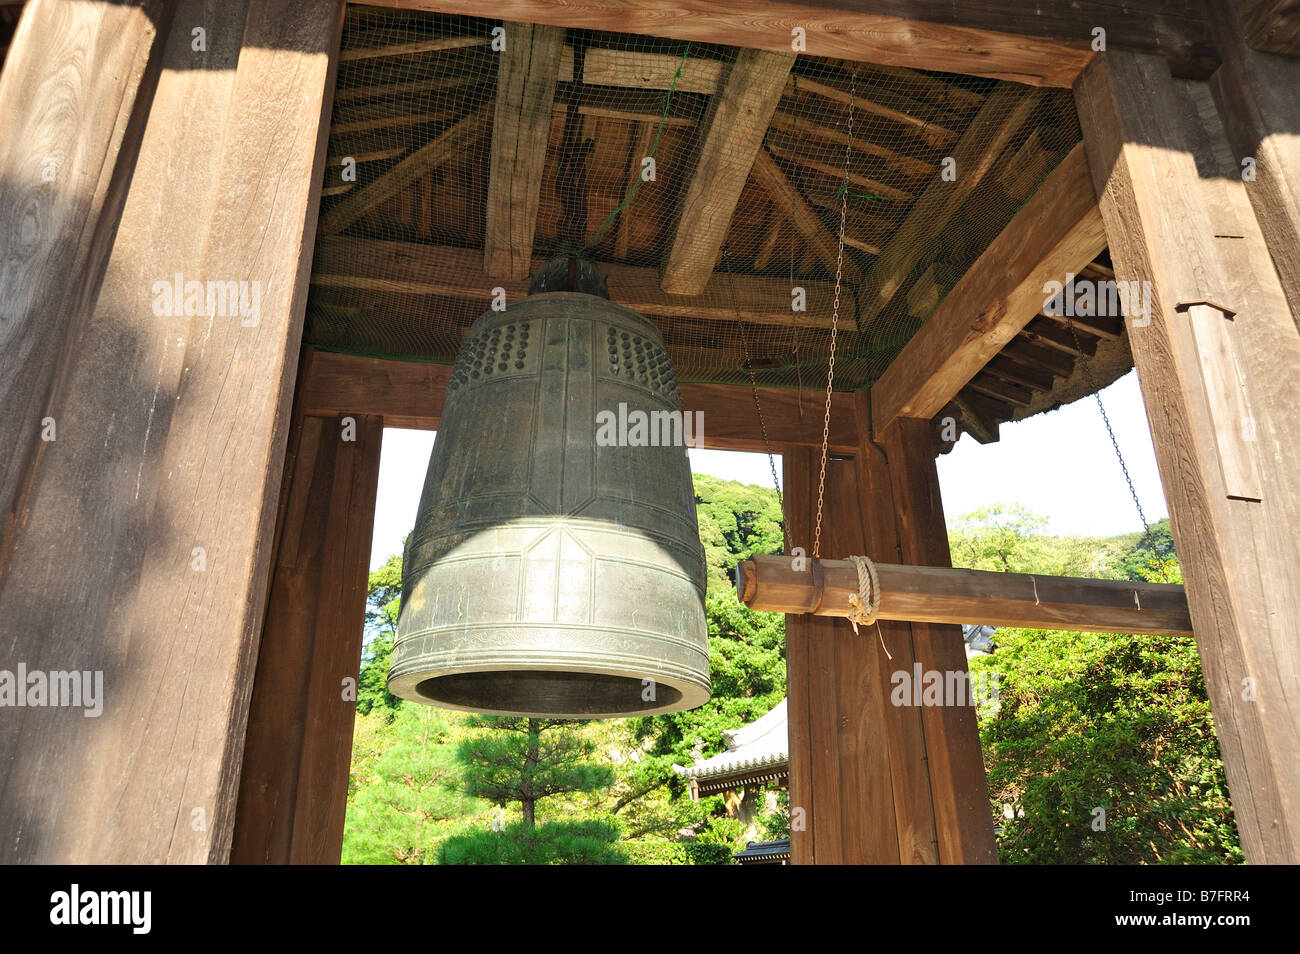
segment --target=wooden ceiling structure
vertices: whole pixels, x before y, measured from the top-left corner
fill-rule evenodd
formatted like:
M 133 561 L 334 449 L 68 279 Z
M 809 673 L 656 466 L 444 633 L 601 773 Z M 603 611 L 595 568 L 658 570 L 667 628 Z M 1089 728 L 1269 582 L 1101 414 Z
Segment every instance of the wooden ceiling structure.
M 815 388 L 825 379 L 836 268 L 842 266 L 844 308 L 837 349 L 837 387 L 846 391 L 875 382 L 916 329 L 927 326 L 960 282 L 998 265 L 997 233 L 1015 236 L 1036 211 L 1010 221 L 1034 192 L 1092 194 L 1069 94 L 937 71 L 710 45 L 683 57 L 668 40 L 510 24 L 513 41 L 501 54 L 490 49 L 492 21 L 396 17 L 389 8 L 353 6 L 345 24 L 306 334 L 307 343 L 352 354 L 450 362 L 496 286 L 517 297 L 545 257 L 577 246 L 602 265 L 614 299 L 658 323 L 682 381 Z M 983 442 L 996 440 L 999 424 L 1066 403 L 1107 384 L 1132 366 L 1120 317 L 1079 315 L 1072 324 L 1042 312 L 1042 289 L 1017 301 L 999 344 L 930 417 L 947 422 L 945 450 L 963 430 Z M 1112 278 L 1095 212 L 1064 259 L 1065 269 L 1093 282 Z M 843 259 L 837 253 L 846 145 L 852 153 L 847 186 L 873 201 L 846 214 Z M 660 177 L 650 186 L 639 174 L 652 151 Z M 793 285 L 807 290 L 807 311 L 790 310 Z M 966 286 L 946 306 L 968 309 Z M 942 172 L 949 157 L 962 172 L 953 180 Z M 344 159 L 356 162 L 356 178 L 342 177 Z M 574 148 L 581 149 L 578 174 L 568 165 Z
M 408 90 L 363 94 L 336 78 L 358 54 L 343 44 L 346 4 L 331 0 L 168 0 L 30 0 L 0 71 L 0 212 L 5 319 L 0 326 L 0 556 L 0 643 L 31 669 L 100 671 L 108 694 L 100 719 L 69 707 L 8 709 L 0 719 L 0 860 L 11 862 L 331 862 L 339 859 L 366 575 L 384 425 L 437 427 L 447 367 L 302 347 L 309 299 L 334 289 L 463 301 L 466 281 L 518 293 L 556 209 L 543 213 L 555 107 L 493 91 L 489 111 L 457 117 L 426 142 L 381 159 L 354 185 L 325 180 L 345 137 L 374 134 L 373 98 L 401 103 Z M 687 81 L 719 90 L 682 116 L 703 131 L 690 176 L 643 241 L 635 215 L 602 246 L 612 289 L 659 322 L 734 322 L 735 309 L 683 314 L 693 290 L 719 282 L 731 224 L 751 217 L 760 240 L 743 250 L 756 282 L 766 236 L 794 230 L 809 250 L 803 280 L 825 284 L 828 223 L 813 183 L 829 178 L 818 139 L 782 129 L 786 85 L 743 81 L 749 66 L 789 55 L 792 30 L 804 30 L 810 59 L 858 63 L 922 107 L 936 72 L 1071 92 L 1081 133 L 959 275 L 929 276 L 946 294 L 929 292 L 909 213 L 880 231 L 855 219 L 849 261 L 864 279 L 854 315 L 879 315 L 912 297 L 925 316 L 867 388 L 834 393 L 826 462 L 817 389 L 762 387 L 763 425 L 747 384 L 699 380 L 681 388 L 687 409 L 704 411 L 708 446 L 781 452 L 788 538 L 812 556 L 865 554 L 889 566 L 951 567 L 935 465 L 935 417 L 958 412 L 971 433 L 1067 393 L 1073 336 L 1041 312 L 1044 285 L 1073 273 L 1143 283 L 1152 291 L 1150 321 L 1078 322 L 1079 350 L 1127 347 L 1139 373 L 1243 849 L 1251 863 L 1300 861 L 1300 654 L 1293 631 L 1300 604 L 1300 136 L 1300 27 L 1272 0 L 1053 0 L 957 4 L 944 0 L 499 0 L 491 16 L 525 28 L 562 97 L 563 30 L 642 35 L 740 50 L 713 79 L 696 69 Z M 803 613 L 787 617 L 791 804 L 806 811 L 790 852 L 795 863 L 984 863 L 997 860 L 977 727 L 969 707 L 888 705 L 892 669 L 966 673 L 961 637 L 949 623 L 883 620 L 876 640 L 857 638 L 844 619 Z M 504 178 L 466 208 L 451 235 L 428 213 L 438 182 L 422 173 L 431 158 L 478 149 Z M 175 277 L 258 284 L 257 314 L 175 310 L 156 289 Z M 595 123 L 625 179 L 646 119 L 602 115 L 584 90 L 575 121 Z M 978 115 L 1010 87 L 936 79 L 959 90 L 935 108 Z M 874 155 L 872 182 L 927 191 L 920 168 Z M 471 0 L 394 0 L 390 7 L 474 18 L 486 12 Z M 401 279 L 364 274 L 377 259 L 349 246 L 380 241 Z M 366 215 L 408 224 L 412 234 L 377 239 L 366 234 Z M 958 159 L 1015 163 L 1028 138 L 1003 160 L 1001 147 Z M 732 116 L 772 105 L 772 116 L 751 128 Z M 728 131 L 740 133 L 745 160 L 720 147 Z M 593 209 L 615 208 L 623 193 L 587 198 Z

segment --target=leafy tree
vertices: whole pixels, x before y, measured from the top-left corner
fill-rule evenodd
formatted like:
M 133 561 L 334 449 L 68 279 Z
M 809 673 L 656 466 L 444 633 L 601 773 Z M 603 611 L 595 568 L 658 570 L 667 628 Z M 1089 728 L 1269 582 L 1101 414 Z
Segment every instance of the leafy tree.
M 465 793 L 504 807 L 516 802 L 520 804 L 525 828 L 534 828 L 537 803 L 542 799 L 565 793 L 590 791 L 609 787 L 615 778 L 612 767 L 592 761 L 596 746 L 574 728 L 581 724 L 567 720 L 503 716 L 469 716 L 467 725 L 473 732 L 459 743 L 456 753 L 461 765 Z
M 737 563 L 755 553 L 780 553 L 783 548 L 782 514 L 775 489 L 743 484 L 697 473 L 693 478 L 700 535 L 709 569 L 708 581 L 709 589 L 732 587 L 734 570 Z
M 401 705 L 401 700 L 387 691 L 387 678 L 395 636 L 400 603 L 402 560 L 400 555 L 391 555 L 382 566 L 369 575 L 366 607 L 365 638 L 358 682 L 357 709 L 360 714 L 368 714 L 377 708 L 381 710 L 385 718 L 391 721 Z
M 484 811 L 481 803 L 459 792 L 460 768 L 451 739 L 453 729 L 440 710 L 405 702 L 389 715 L 386 709 L 358 715 L 355 729 L 342 862 L 352 864 L 432 863 L 441 840 Z
M 621 834 L 618 825 L 606 820 L 595 819 L 569 822 L 555 822 L 534 826 L 521 822 L 512 824 L 499 831 L 492 830 L 470 833 L 449 839 L 440 848 L 439 863 L 444 865 L 487 864 L 533 865 L 550 864 L 616 865 L 627 864 L 627 856 L 617 844 Z
M 1176 556 L 1169 517 L 1166 517 L 1150 525 L 1146 532 L 1137 537 L 1131 547 L 1117 562 L 1118 569 L 1128 579 L 1138 581 L 1146 579 L 1149 568 L 1154 564 L 1170 560 Z

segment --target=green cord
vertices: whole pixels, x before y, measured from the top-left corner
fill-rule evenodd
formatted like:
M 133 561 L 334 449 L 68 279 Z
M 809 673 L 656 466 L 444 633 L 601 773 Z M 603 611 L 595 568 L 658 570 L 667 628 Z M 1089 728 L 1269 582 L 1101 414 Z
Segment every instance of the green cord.
M 562 253 L 570 257 L 582 258 L 600 239 L 620 213 L 626 209 L 645 180 L 638 173 L 630 190 L 625 198 L 607 217 L 597 230 L 581 249 L 574 251 L 567 251 Z M 680 62 L 667 92 L 664 107 L 651 145 L 650 156 L 654 157 L 670 109 L 672 96 L 678 81 L 681 77 L 691 49 L 691 43 L 687 42 Z

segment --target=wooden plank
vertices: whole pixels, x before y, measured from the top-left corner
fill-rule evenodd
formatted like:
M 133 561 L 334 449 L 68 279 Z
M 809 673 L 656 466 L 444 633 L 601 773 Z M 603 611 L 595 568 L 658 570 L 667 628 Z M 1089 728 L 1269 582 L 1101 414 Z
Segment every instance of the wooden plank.
M 355 709 L 355 692 L 350 699 L 343 680 L 358 679 L 370 551 L 383 424 L 377 416 L 352 417 L 355 440 L 345 440 L 342 420 L 298 417 L 285 480 L 288 486 L 266 620 L 261 641 L 251 704 L 231 859 L 233 863 L 336 864 L 340 861 Z
M 644 159 L 651 156 L 656 132 L 654 125 L 644 123 L 636 123 L 632 131 L 628 162 L 628 185 L 623 200 L 626 204 L 620 213 L 616 228 L 614 257 L 622 262 L 627 259 L 630 249 L 632 224 L 635 220 L 632 211 L 635 200 L 633 193 L 641 179 Z
M 482 272 L 482 257 L 472 250 L 345 237 L 322 237 L 311 282 L 323 288 L 347 288 L 457 298 L 481 303 L 483 311 L 490 307 L 493 287 L 504 287 L 509 302 L 527 295 L 526 281 L 493 281 Z M 829 282 L 799 281 L 806 294 L 807 311 L 791 311 L 791 287 L 788 280 L 720 274 L 714 275 L 701 296 L 692 298 L 670 295 L 662 290 L 657 269 L 609 263 L 599 265 L 607 279 L 612 300 L 648 317 L 687 318 L 728 322 L 743 321 L 755 324 L 829 328 L 835 287 Z M 532 272 L 537 273 L 546 263 L 541 259 L 533 259 Z
M 1078 272 L 1106 246 L 1104 228 L 1091 188 L 1086 154 L 1081 143 L 1068 155 L 966 273 L 880 377 L 872 389 L 875 434 L 881 434 L 897 417 L 931 419 L 1041 312 L 1045 299 L 1044 284 L 1050 281 L 1064 281 L 1067 272 Z
M 482 46 L 489 42 L 489 36 L 458 36 L 456 37 L 436 37 L 398 43 L 391 43 L 373 46 L 347 48 L 340 53 L 341 62 L 353 62 L 362 60 Z
M 765 148 L 759 148 L 751 171 L 755 181 L 766 191 L 776 207 L 789 216 L 789 222 L 807 241 L 809 248 L 834 276 L 839 261 L 843 282 L 857 286 L 862 280 L 861 271 L 846 253 L 840 263 L 837 234 L 832 234 L 817 213 L 789 180 Z
M 102 717 L 87 720 L 77 709 L 24 710 L 22 718 L 0 720 L 0 764 L 5 766 L 0 854 L 8 862 L 222 862 L 228 859 L 253 664 L 265 601 L 271 541 L 303 311 L 343 4 L 285 0 L 225 4 L 216 22 L 202 2 L 182 4 L 167 39 L 167 56 L 189 63 L 192 23 L 208 22 L 210 45 L 201 68 L 162 71 L 94 314 L 81 340 L 70 346 L 70 369 L 60 402 L 58 452 L 43 468 L 0 600 L 0 617 L 12 625 L 14 654 L 34 667 L 102 671 L 105 697 Z M 247 324 L 238 313 L 158 317 L 155 281 L 180 271 L 196 280 L 258 282 L 259 306 Z
M 436 430 L 440 419 L 445 389 L 452 368 L 447 365 L 382 360 L 316 351 L 303 389 L 304 413 L 321 416 L 345 414 L 382 416 L 386 426 Z M 702 447 L 763 452 L 765 446 L 750 387 L 735 385 L 682 383 L 680 388 L 686 410 L 703 412 L 704 428 Z M 821 446 L 824 393 L 764 387 L 761 400 L 769 438 L 775 451 L 798 446 Z M 833 400 L 829 444 L 832 453 L 850 453 L 856 445 L 856 414 L 851 394 L 837 393 Z
M 1251 51 L 1243 40 L 1243 28 L 1231 3 L 1216 5 L 1213 22 L 1224 63 L 1209 83 L 1239 167 L 1248 159 L 1253 163 L 1254 178 L 1245 187 L 1297 324 L 1300 325 L 1300 99 L 1294 92 L 1300 85 L 1300 59 Z M 1300 8 L 1296 8 L 1291 22 L 1295 25 Z M 1270 6 L 1260 2 L 1255 9 Z
M 1209 71 L 1203 4 L 1192 2 L 1161 3 L 1156 0 L 1138 0 L 1119 6 L 1100 0 L 1059 0 L 1037 4 L 1028 16 L 1022 3 L 1006 0 L 970 5 L 934 0 L 887 0 L 872 3 L 869 10 L 851 0 L 805 0 L 797 5 L 777 0 L 741 0 L 723 5 L 702 0 L 662 0 L 652 5 L 632 0 L 500 0 L 492 14 L 508 20 L 648 35 L 789 53 L 793 28 L 805 29 L 808 55 L 843 58 L 865 63 L 986 76 L 1034 85 L 1070 86 L 1091 58 L 1092 28 L 1105 25 L 1109 49 L 1154 50 Z M 389 6 L 477 16 L 483 12 L 476 0 L 389 0 Z
M 1235 9 L 1241 17 L 1245 38 L 1253 49 L 1270 53 L 1300 56 L 1300 10 L 1294 0 L 1230 0 L 1230 2 L 1215 6 L 1210 13 Z
M 49 443 L 41 438 L 66 372 L 65 338 L 85 321 L 109 251 L 142 127 L 139 119 L 158 75 L 162 35 L 173 7 L 156 0 L 115 4 L 72 5 L 51 0 L 32 0 L 20 21 L 0 74 L 0 127 L 7 131 L 0 143 L 0 220 L 6 232 L 5 254 L 0 257 L 0 286 L 5 290 L 0 325 L 0 481 L 0 587 L 12 547 L 26 517 L 28 496 Z
M 939 858 L 942 864 L 997 864 L 998 858 L 991 819 L 988 791 L 975 708 L 970 705 L 920 706 Z M 943 568 L 952 564 L 934 457 L 932 432 L 927 421 L 897 421 L 883 436 L 892 481 L 900 557 L 908 563 Z M 962 679 L 969 674 L 959 626 L 914 621 L 910 628 L 915 659 L 923 672 L 936 672 Z M 860 406 L 860 417 L 865 421 L 871 416 Z
M 411 186 L 414 182 L 455 157 L 474 143 L 488 128 L 490 105 L 483 105 L 456 122 L 435 138 L 408 156 L 386 173 L 363 187 L 352 192 L 320 218 L 320 232 L 325 235 L 338 233 L 369 211 Z
M 513 23 L 506 25 L 506 46 L 500 56 L 487 195 L 484 270 L 492 279 L 522 280 L 529 274 L 560 59 L 565 32 L 563 28 Z
M 912 209 L 867 273 L 858 316 L 859 326 L 866 330 L 897 292 L 934 237 L 939 234 L 990 169 L 1003 148 L 1031 116 L 1041 101 L 1039 92 L 1011 86 L 999 86 L 987 99 L 952 152 L 951 157 L 955 161 L 956 179 L 950 182 L 937 175 L 915 202 Z
M 1242 845 L 1250 863 L 1296 863 L 1300 856 L 1300 701 L 1293 690 L 1300 675 L 1300 647 L 1294 639 L 1293 622 L 1300 614 L 1300 420 L 1300 338 L 1213 101 L 1205 85 L 1171 79 L 1162 60 L 1110 53 L 1083 77 L 1075 93 L 1117 280 L 1151 282 L 1153 308 L 1149 325 L 1129 328 L 1129 339 L 1143 392 Z M 1227 330 L 1250 411 L 1262 501 L 1230 499 L 1223 479 L 1216 420 L 1207 400 L 1201 356 L 1185 309 L 1200 303 L 1218 304 L 1237 314 Z
M 680 295 L 699 295 L 705 288 L 717 262 L 742 191 L 750 173 L 795 58 L 794 54 L 741 49 L 727 69 L 719 91 L 712 97 L 701 128 L 700 141 L 689 180 L 678 204 L 671 245 L 664 260 L 663 291 Z
M 1043 576 L 939 567 L 876 563 L 881 595 L 878 615 L 880 619 L 945 624 L 962 622 L 1023 628 L 1188 635 L 1193 631 L 1182 586 L 1096 579 Z M 756 555 L 740 565 L 737 587 L 742 601 L 753 610 L 790 613 L 816 603 L 814 569 L 793 570 L 789 558 Z M 849 560 L 821 560 L 824 582 L 817 616 L 847 617 L 859 587 L 857 570 Z

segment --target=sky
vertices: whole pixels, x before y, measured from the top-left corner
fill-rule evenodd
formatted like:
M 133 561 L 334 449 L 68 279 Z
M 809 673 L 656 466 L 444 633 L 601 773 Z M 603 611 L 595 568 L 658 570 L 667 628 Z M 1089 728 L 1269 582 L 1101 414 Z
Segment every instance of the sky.
M 1106 536 L 1141 530 L 1140 521 L 1094 398 L 1086 398 L 1058 410 L 1001 426 L 999 442 L 983 446 L 964 435 L 951 452 L 938 458 L 938 471 L 945 513 L 949 519 L 995 503 L 1018 503 L 1048 518 L 1047 533 Z M 384 433 L 370 568 L 378 568 L 391 553 L 400 553 L 403 539 L 413 526 L 434 437 L 432 432 L 387 428 Z M 1132 371 L 1100 393 L 1148 521 L 1168 516 L 1136 375 Z M 690 449 L 692 471 L 769 487 L 773 481 L 766 454 Z

